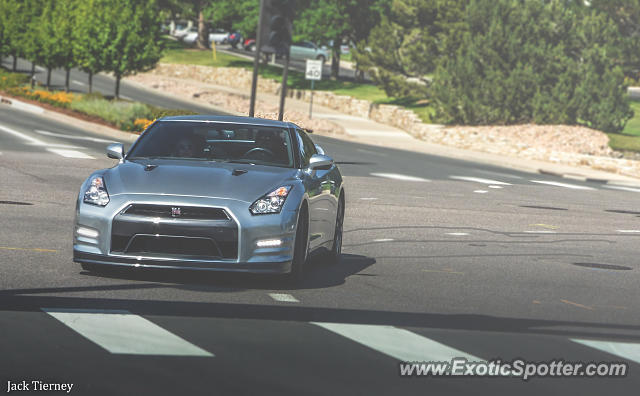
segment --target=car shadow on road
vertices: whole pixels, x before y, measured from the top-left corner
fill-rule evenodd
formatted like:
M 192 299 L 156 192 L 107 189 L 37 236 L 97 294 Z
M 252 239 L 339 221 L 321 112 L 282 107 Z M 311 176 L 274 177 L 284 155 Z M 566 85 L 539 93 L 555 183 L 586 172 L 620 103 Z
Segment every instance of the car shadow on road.
M 284 275 L 272 275 L 199 271 L 186 271 L 167 269 L 128 268 L 109 268 L 96 272 L 84 271 L 80 274 L 87 276 L 159 283 L 158 287 L 205 292 L 234 292 L 251 289 L 260 290 L 291 290 L 324 288 L 345 284 L 345 279 L 362 271 L 376 262 L 374 258 L 352 254 L 342 254 L 340 263 L 329 264 L 319 257 L 312 257 L 308 263 L 308 271 L 304 280 L 296 284 L 291 283 Z

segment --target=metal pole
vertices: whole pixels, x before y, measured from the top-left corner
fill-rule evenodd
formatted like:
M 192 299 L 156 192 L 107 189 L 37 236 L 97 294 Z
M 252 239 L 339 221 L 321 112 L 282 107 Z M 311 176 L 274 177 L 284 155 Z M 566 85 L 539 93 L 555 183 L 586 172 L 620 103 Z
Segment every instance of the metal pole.
M 264 0 L 260 0 L 260 12 L 257 30 L 256 41 L 256 48 L 254 60 L 252 81 L 251 90 L 250 103 L 249 116 L 254 118 L 255 110 L 255 105 L 257 85 L 260 52 L 261 40 L 261 27 L 263 10 L 264 4 Z
M 315 80 L 311 80 L 311 94 L 310 101 L 309 114 L 309 118 L 312 119 L 312 108 L 313 102 L 314 84 Z
M 287 88 L 287 81 L 289 64 L 290 56 L 288 52 L 286 54 L 284 67 L 283 71 L 282 84 L 280 100 L 280 104 L 278 120 L 283 122 L 284 107 Z

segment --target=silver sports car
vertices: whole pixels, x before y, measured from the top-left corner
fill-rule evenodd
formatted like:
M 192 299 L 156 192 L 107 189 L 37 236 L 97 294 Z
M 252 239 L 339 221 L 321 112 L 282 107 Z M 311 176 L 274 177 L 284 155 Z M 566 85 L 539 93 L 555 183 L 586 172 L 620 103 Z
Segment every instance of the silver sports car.
M 341 252 L 345 199 L 343 179 L 333 160 L 295 124 L 255 118 L 223 116 L 180 116 L 160 118 L 140 136 L 126 155 L 122 144 L 114 143 L 107 148 L 107 155 L 120 161 L 113 168 L 96 171 L 84 182 L 78 195 L 74 236 L 74 260 L 87 270 L 100 269 L 103 265 L 288 274 L 297 281 L 303 277 L 308 256 L 312 253 L 323 253 L 327 261 L 338 261 Z

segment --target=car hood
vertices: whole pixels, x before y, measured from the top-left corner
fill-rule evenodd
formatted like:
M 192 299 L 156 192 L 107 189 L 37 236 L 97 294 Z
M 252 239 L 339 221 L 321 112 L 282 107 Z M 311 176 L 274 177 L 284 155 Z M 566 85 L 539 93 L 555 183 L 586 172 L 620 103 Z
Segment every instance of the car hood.
M 160 160 L 162 161 L 126 161 L 106 171 L 104 175 L 107 190 L 110 195 L 125 194 L 138 194 L 204 196 L 218 198 L 234 199 L 251 203 L 264 194 L 273 190 L 282 185 L 291 184 L 299 179 L 299 170 L 295 169 L 270 166 L 196 161 Z

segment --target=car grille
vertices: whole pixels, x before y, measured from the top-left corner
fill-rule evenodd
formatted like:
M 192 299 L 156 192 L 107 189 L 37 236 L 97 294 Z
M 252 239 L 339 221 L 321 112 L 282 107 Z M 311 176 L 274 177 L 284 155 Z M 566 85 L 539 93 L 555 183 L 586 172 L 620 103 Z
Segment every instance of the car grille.
M 200 220 L 229 220 L 230 218 L 224 209 L 220 208 L 199 207 L 185 206 L 157 205 L 149 204 L 131 204 L 121 213 L 129 215 L 152 217 L 189 219 Z
M 171 208 L 178 206 L 143 204 L 132 204 L 115 216 L 112 223 L 111 244 L 111 252 L 118 254 L 143 255 L 155 257 L 212 260 L 233 260 L 238 258 L 238 225 L 223 208 L 180 206 L 180 217 L 171 217 Z

